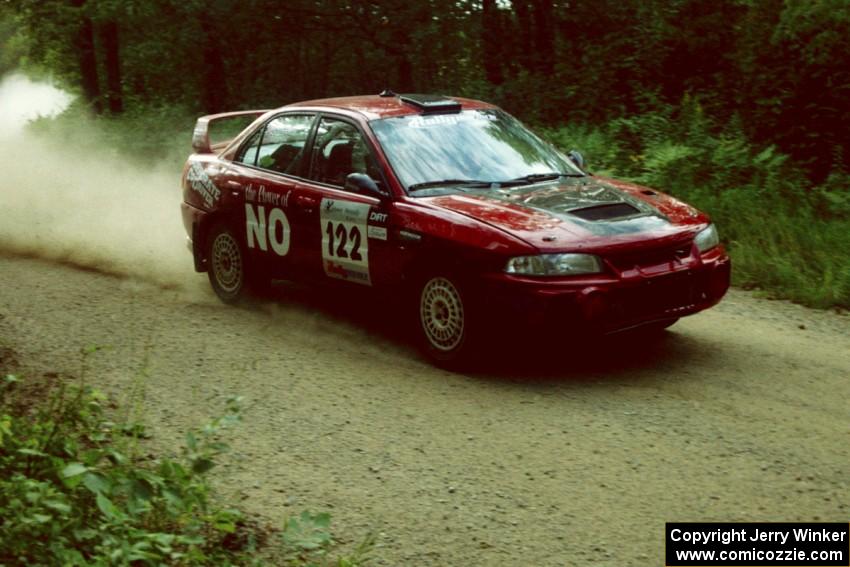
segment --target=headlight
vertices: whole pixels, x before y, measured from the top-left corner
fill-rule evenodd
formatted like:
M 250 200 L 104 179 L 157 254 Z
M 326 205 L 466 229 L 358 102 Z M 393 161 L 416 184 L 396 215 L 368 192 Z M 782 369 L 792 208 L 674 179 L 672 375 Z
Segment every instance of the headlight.
M 586 254 L 564 253 L 566 254 L 547 254 L 532 256 L 523 256 L 511 258 L 504 269 L 506 273 L 545 276 L 589 274 L 603 272 L 602 262 L 597 256 Z
M 715 225 L 711 224 L 706 228 L 704 229 L 695 237 L 695 242 L 700 252 L 705 252 L 719 245 L 719 236 L 717 231 Z

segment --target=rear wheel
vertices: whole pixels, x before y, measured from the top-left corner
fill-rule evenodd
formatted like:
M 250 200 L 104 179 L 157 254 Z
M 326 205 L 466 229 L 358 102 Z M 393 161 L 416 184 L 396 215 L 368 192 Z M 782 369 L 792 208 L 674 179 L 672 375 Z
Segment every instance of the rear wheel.
M 207 239 L 207 274 L 212 287 L 218 297 L 224 302 L 230 304 L 238 302 L 265 289 L 268 279 L 262 276 L 259 270 L 249 264 L 248 258 L 244 248 L 236 234 L 227 224 L 219 223 L 212 228 Z
M 467 360 L 472 350 L 471 332 L 472 310 L 458 278 L 442 274 L 423 277 L 418 288 L 418 321 L 422 345 L 425 352 L 435 362 L 445 365 L 452 365 Z

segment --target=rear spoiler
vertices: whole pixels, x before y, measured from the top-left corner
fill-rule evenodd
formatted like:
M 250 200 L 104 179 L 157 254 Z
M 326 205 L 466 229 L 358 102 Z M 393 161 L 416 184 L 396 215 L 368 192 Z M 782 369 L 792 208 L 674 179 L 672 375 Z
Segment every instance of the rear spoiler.
M 192 149 L 197 153 L 213 153 L 213 147 L 210 142 L 209 133 L 210 126 L 213 122 L 246 116 L 253 116 L 258 117 L 269 111 L 267 110 L 250 110 L 246 111 L 237 111 L 203 116 L 197 119 L 192 138 Z M 217 150 L 224 144 L 216 142 L 215 146 Z

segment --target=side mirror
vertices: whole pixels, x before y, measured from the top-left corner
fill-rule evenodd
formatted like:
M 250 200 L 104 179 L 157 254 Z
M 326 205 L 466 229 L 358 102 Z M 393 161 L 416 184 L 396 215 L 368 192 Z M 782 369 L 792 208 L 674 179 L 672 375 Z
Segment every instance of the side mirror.
M 379 188 L 377 182 L 367 174 L 354 172 L 347 175 L 345 183 L 345 189 L 355 193 L 374 196 L 382 199 L 387 197 L 387 194 Z
M 578 167 L 583 170 L 585 169 L 585 161 L 583 155 L 577 150 L 573 149 L 568 152 L 567 157 Z

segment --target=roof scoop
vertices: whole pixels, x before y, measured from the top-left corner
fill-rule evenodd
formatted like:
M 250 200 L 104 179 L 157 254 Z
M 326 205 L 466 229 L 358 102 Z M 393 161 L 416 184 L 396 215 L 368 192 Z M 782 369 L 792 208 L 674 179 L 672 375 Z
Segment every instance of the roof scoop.
M 460 102 L 450 98 L 439 95 L 423 94 L 403 94 L 398 96 L 402 102 L 410 104 L 417 107 L 425 113 L 451 113 L 460 112 L 462 108 Z

